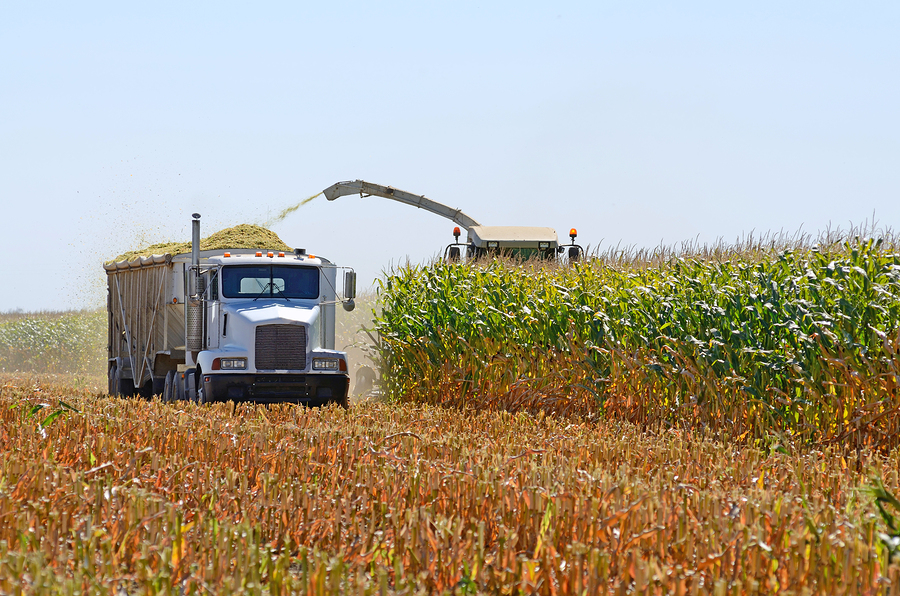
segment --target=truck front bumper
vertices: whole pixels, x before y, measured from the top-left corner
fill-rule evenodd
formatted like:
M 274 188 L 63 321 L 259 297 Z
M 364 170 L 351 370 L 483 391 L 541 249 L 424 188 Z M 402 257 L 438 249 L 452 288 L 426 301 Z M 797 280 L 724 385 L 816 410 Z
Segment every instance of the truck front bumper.
M 226 373 L 210 374 L 204 373 L 202 379 L 205 397 L 209 401 L 246 401 L 260 403 L 300 403 L 310 405 L 322 405 L 332 402 L 343 402 L 347 397 L 349 385 L 349 376 L 342 374 L 274 374 L 254 373 L 236 374 Z

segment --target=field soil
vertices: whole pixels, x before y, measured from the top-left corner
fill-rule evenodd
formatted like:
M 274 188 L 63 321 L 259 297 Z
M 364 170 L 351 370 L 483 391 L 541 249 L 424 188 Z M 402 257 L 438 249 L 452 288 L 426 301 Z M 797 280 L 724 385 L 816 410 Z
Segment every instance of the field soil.
M 890 561 L 897 543 L 888 493 L 898 491 L 898 457 L 864 450 L 802 449 L 775 438 L 766 450 L 718 441 L 713 437 L 682 431 L 641 429 L 621 421 L 588 422 L 540 414 L 470 411 L 422 405 L 361 402 L 350 409 L 177 404 L 111 398 L 92 389 L 47 376 L 2 375 L 0 388 L 0 593 L 431 594 L 625 594 L 875 594 L 899 592 L 900 569 Z

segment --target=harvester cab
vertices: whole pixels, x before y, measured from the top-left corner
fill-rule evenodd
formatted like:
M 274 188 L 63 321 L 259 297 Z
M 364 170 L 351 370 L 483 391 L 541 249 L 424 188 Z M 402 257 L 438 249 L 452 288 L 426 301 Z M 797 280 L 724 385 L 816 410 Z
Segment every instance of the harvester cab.
M 575 229 L 570 230 L 571 245 L 560 246 L 555 229 L 548 227 L 509 226 L 484 226 L 463 212 L 427 198 L 394 188 L 357 180 L 336 183 L 323 191 L 328 200 L 332 201 L 342 196 L 358 194 L 362 197 L 376 196 L 393 200 L 426 210 L 451 220 L 458 225 L 452 230 L 455 240 L 444 249 L 444 259 L 450 261 L 460 261 L 464 256 L 467 260 L 501 255 L 524 260 L 533 258 L 555 259 L 564 252 L 571 263 L 584 258 L 584 249 L 575 243 Z M 468 232 L 465 244 L 458 241 L 461 234 L 460 226 Z
M 583 247 L 574 243 L 574 235 L 570 245 L 560 245 L 555 230 L 548 227 L 502 226 L 476 226 L 469 229 L 466 243 L 459 243 L 460 230 L 457 226 L 453 231 L 455 241 L 446 247 L 444 253 L 445 260 L 453 262 L 461 260 L 462 251 L 465 250 L 466 259 L 474 259 L 498 256 L 504 256 L 522 260 L 537 259 L 551 260 L 565 252 L 569 262 L 575 262 L 583 257 Z

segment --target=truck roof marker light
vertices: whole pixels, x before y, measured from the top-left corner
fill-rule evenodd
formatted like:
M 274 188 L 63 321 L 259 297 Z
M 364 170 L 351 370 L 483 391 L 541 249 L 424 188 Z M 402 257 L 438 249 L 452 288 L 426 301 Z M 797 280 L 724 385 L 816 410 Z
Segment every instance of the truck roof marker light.
M 262 256 L 262 252 L 258 251 L 257 251 L 255 256 L 257 257 L 261 257 Z
M 311 254 L 307 255 L 309 259 L 315 259 L 316 257 L 315 255 Z
M 283 257 L 281 258 L 285 257 L 285 253 L 283 252 L 279 252 L 278 255 L 278 257 Z
M 225 252 L 223 256 L 227 258 L 230 257 L 231 257 L 231 253 L 229 252 Z
M 267 257 L 272 258 L 270 257 L 274 257 L 274 253 L 272 251 L 268 251 L 270 252 L 267 252 Z

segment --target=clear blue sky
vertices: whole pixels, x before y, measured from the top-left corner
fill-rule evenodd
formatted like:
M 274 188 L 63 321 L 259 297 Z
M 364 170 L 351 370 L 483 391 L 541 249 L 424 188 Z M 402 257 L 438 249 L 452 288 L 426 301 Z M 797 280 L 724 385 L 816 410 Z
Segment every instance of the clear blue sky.
M 584 244 L 651 246 L 779 230 L 811 232 L 876 216 L 882 225 L 900 228 L 900 4 L 893 2 L 679 2 L 475 2 L 394 3 L 149 3 L 0 3 L 0 198 L 2 209 L 0 309 L 58 309 L 103 304 L 102 260 L 150 242 L 188 238 L 190 212 L 203 213 L 204 234 L 235 223 L 255 222 L 340 180 L 360 178 L 409 190 L 463 209 L 486 225 L 553 225 L 562 236 L 575 225 Z M 274 228 L 285 241 L 357 268 L 365 285 L 393 263 L 428 260 L 451 240 L 452 223 L 418 210 L 374 198 L 345 197 L 333 203 L 317 199 Z

